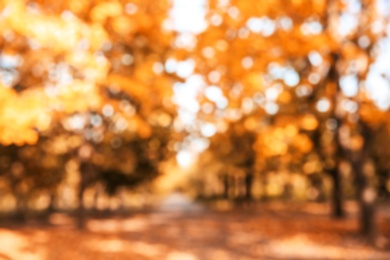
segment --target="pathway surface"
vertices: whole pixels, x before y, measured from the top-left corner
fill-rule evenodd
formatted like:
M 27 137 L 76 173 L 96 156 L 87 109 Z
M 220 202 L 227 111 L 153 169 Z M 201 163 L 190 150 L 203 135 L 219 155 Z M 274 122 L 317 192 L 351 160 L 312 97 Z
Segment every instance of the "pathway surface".
M 87 223 L 87 229 L 82 232 L 75 229 L 73 218 L 59 213 L 52 215 L 47 223 L 35 222 L 23 226 L 7 223 L 0 226 L 0 259 L 31 260 L 105 259 L 168 260 L 231 260 L 272 259 L 360 259 L 385 260 L 390 259 L 390 251 L 385 249 L 389 241 L 385 234 L 390 234 L 390 216 L 381 216 L 379 220 L 381 236 L 377 242 L 382 249 L 372 247 L 356 232 L 358 224 L 355 216 L 350 216 L 346 219 L 337 221 L 330 219 L 322 206 L 313 206 L 291 210 L 273 205 L 253 208 L 244 208 L 226 211 L 186 210 L 157 211 L 146 213 L 134 213 L 130 215 L 105 218 L 90 218 Z

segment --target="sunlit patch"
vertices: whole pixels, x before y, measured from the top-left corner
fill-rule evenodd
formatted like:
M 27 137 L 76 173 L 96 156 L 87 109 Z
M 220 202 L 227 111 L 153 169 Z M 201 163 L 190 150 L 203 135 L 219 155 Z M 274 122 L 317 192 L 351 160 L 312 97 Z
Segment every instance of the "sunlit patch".
M 271 88 L 267 88 L 265 92 L 265 97 L 270 101 L 275 101 L 278 97 L 280 93 L 280 91 L 275 87 L 269 87 Z
M 164 66 L 159 62 L 155 62 L 157 63 L 154 63 L 152 68 L 153 72 L 157 74 L 161 74 L 164 70 Z
M 280 18 L 279 20 L 280 26 L 283 30 L 288 31 L 290 31 L 292 29 L 293 25 L 293 23 L 290 17 L 285 17 L 287 16 Z
M 271 115 L 273 115 L 277 113 L 279 109 L 279 106 L 275 103 L 271 102 L 267 102 L 269 103 L 266 103 L 265 108 L 266 112 Z
M 195 67 L 195 63 L 193 60 L 189 59 L 190 60 L 183 61 L 178 63 L 177 65 L 176 72 L 178 76 L 182 78 L 186 78 L 192 75 Z
M 371 42 L 369 37 L 365 35 L 361 36 L 360 36 L 358 40 L 358 43 L 361 48 L 367 48 L 370 44 Z
M 197 138 L 191 143 L 191 147 L 196 151 L 199 152 L 203 152 L 209 147 L 210 143 L 209 139 L 205 138 Z
M 216 128 L 214 124 L 207 123 L 205 124 L 201 127 L 201 134 L 205 137 L 209 137 L 213 136 L 216 132 Z
M 330 103 L 328 99 L 324 98 L 323 98 L 319 100 L 316 105 L 316 109 L 320 112 L 327 112 L 330 108 Z
M 113 116 L 114 112 L 114 110 L 112 106 L 108 104 L 107 104 L 103 106 L 102 111 L 103 115 L 107 117 L 109 117 Z
M 217 102 L 219 99 L 223 97 L 223 95 L 222 91 L 219 87 L 215 86 L 211 86 L 207 88 L 206 88 L 205 92 L 205 96 L 211 101 Z
M 342 14 L 340 18 L 340 22 L 338 28 L 338 32 L 341 36 L 345 36 L 351 34 L 351 32 L 355 30 L 358 24 L 358 20 L 356 15 L 351 13 L 346 12 Z
M 243 67 L 243 68 L 248 69 L 252 67 L 254 63 L 253 60 L 253 58 L 249 57 L 244 57 L 241 62 L 241 63 Z
M 197 40 L 196 42 L 196 37 L 191 33 L 187 33 L 183 32 L 178 35 L 175 41 L 175 46 L 179 48 L 182 48 L 187 50 L 191 50 L 196 46 Z
M 296 88 L 296 93 L 298 97 L 302 97 L 307 96 L 311 94 L 313 90 L 311 89 L 313 88 L 307 85 L 301 85 Z
M 350 97 L 354 96 L 357 94 L 359 86 L 358 85 L 358 81 L 357 76 L 353 75 L 348 75 L 340 78 L 340 85 L 343 92 L 345 96 Z
M 90 122 L 93 126 L 97 127 L 101 125 L 103 121 L 101 117 L 102 116 L 97 115 L 93 115 L 92 117 L 91 115 Z
M 124 54 L 123 56 L 122 54 L 121 60 L 122 64 L 127 65 L 127 66 L 132 64 L 134 61 L 134 59 L 132 55 L 128 54 Z
M 217 130 L 219 133 L 223 133 L 227 131 L 228 129 L 228 124 L 224 121 L 218 121 L 216 125 L 217 126 Z
M 179 165 L 183 167 L 187 167 L 191 165 L 194 161 L 194 156 L 191 152 L 183 150 L 184 151 L 179 151 L 176 156 L 176 159 Z
M 108 239 L 106 240 L 92 240 L 88 241 L 89 247 L 94 250 L 101 252 L 121 252 L 123 251 L 131 245 L 129 242 L 117 239 Z
M 323 60 L 322 56 L 317 52 L 315 51 L 313 51 L 309 53 L 309 59 L 310 63 L 314 66 L 320 66 L 322 64 Z
M 252 32 L 259 33 L 262 31 L 263 27 L 263 22 L 261 18 L 257 18 L 253 17 L 249 19 L 246 24 L 247 26 Z
M 204 103 L 202 106 L 202 112 L 206 114 L 209 114 L 213 112 L 214 108 L 214 106 L 210 103 Z
M 238 109 L 228 109 L 226 112 L 226 116 L 225 114 L 226 119 L 233 121 L 236 121 L 242 118 L 242 112 Z
M 213 48 L 211 47 L 205 47 L 202 51 L 202 55 L 207 58 L 212 58 L 215 54 L 215 52 Z
M 228 8 L 228 13 L 230 17 L 234 19 L 238 19 L 239 15 L 240 15 L 240 11 L 237 7 L 233 6 L 232 6 Z
M 270 36 L 274 33 L 276 29 L 276 25 L 274 21 L 265 16 L 263 17 L 252 17 L 248 20 L 246 24 L 249 29 L 254 33 L 260 33 L 264 36 L 266 37 Z M 288 26 L 289 25 L 285 26 L 288 27 Z
M 125 12 L 130 15 L 131 15 L 135 14 L 138 10 L 137 4 L 136 6 L 134 3 L 127 3 L 125 6 Z
M 310 35 L 311 34 L 316 35 L 321 33 L 323 28 L 322 29 L 322 25 L 320 22 L 313 20 L 315 21 L 308 21 L 304 23 L 301 25 L 301 29 L 302 33 L 306 35 Z
M 207 23 L 205 19 L 205 15 L 204 0 L 198 0 L 189 2 L 185 0 L 174 0 L 173 3 L 173 8 L 170 13 L 173 23 L 174 30 L 181 32 L 199 33 L 203 31 L 207 28 Z
M 64 122 L 64 126 L 68 129 L 73 130 L 79 130 L 84 128 L 86 121 L 84 116 L 77 114 L 68 119 Z
M 39 194 L 39 195 L 33 202 L 35 203 L 32 203 L 35 209 L 39 210 L 43 210 L 47 209 L 50 203 L 50 198 L 49 194 L 45 193 L 41 193 L 43 194 Z
M 218 26 L 222 24 L 223 20 L 223 19 L 220 15 L 216 14 L 215 14 L 211 16 L 210 21 L 213 26 Z
M 37 245 L 33 246 L 26 238 L 22 236 L 6 230 L 0 230 L 0 257 L 4 257 L 4 259 L 16 259 L 37 260 L 46 259 L 47 255 L 47 250 Z M 46 239 L 42 233 L 38 233 L 38 237 L 37 243 L 42 239 L 41 241 L 45 243 Z
M 249 37 L 250 33 L 250 31 L 246 28 L 245 27 L 241 28 L 238 32 L 238 37 L 242 39 L 245 39 Z
M 177 69 L 178 64 L 176 60 L 172 58 L 170 58 L 166 61 L 165 66 L 165 70 L 169 73 L 174 73 Z
M 244 100 L 243 98 L 242 104 L 242 108 L 243 112 L 248 114 L 254 110 L 254 102 L 253 100 L 249 98 L 245 98 Z
M 346 111 L 349 113 L 355 113 L 358 109 L 358 105 L 355 101 L 349 100 L 343 100 L 341 104 L 341 107 Z
M 276 256 L 280 257 L 299 258 L 311 258 L 315 259 L 319 256 L 329 258 L 343 258 L 343 252 L 339 248 L 332 246 L 321 245 L 314 242 L 305 236 L 299 234 L 290 238 L 279 241 L 272 243 L 268 246 L 268 250 Z
M 223 97 L 217 101 L 216 104 L 219 109 L 224 109 L 226 108 L 228 104 L 228 100 L 224 97 Z
M 68 10 L 66 10 L 61 13 L 61 17 L 63 20 L 68 22 L 73 20 L 76 19 L 75 15 L 70 11 Z
M 311 84 L 315 85 L 319 83 L 321 79 L 320 75 L 316 72 L 313 72 L 309 74 L 308 80 Z
M 215 71 L 211 71 L 208 76 L 208 77 L 210 81 L 210 82 L 214 83 L 218 83 L 220 81 L 221 75 L 219 72 L 214 70 Z
M 132 219 L 120 220 L 89 220 L 87 224 L 88 230 L 92 231 L 93 232 L 97 232 L 114 233 L 119 231 L 128 232 L 142 231 L 146 229 L 148 226 L 147 220 L 143 219 L 136 218 Z
M 273 62 L 268 65 L 268 71 L 271 77 L 275 79 L 283 79 L 286 68 L 277 63 Z
M 169 253 L 166 259 L 169 260 L 198 260 L 198 259 L 195 255 L 188 253 L 178 251 L 174 251 L 174 252 Z
M 296 71 L 292 69 L 287 69 L 284 75 L 284 81 L 287 86 L 292 87 L 296 86 L 299 83 L 300 79 L 299 75 Z

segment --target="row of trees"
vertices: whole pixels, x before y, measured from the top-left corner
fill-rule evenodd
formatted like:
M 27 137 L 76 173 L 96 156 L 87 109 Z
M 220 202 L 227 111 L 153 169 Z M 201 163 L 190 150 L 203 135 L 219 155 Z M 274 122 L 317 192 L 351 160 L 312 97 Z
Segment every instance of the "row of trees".
M 256 171 L 267 171 L 267 167 L 276 161 L 279 169 L 287 169 L 291 172 L 300 172 L 308 174 L 327 173 L 333 179 L 333 214 L 338 217 L 343 216 L 341 174 L 341 164 L 345 162 L 352 167 L 355 177 L 356 196 L 361 208 L 361 228 L 364 233 L 372 235 L 374 231 L 374 209 L 376 189 L 372 184 L 375 172 L 383 191 L 388 179 L 385 146 L 382 134 L 387 135 L 389 123 L 386 117 L 389 105 L 388 86 L 388 67 L 385 62 L 389 36 L 388 5 L 387 1 L 333 1 L 271 1 L 267 2 L 251 1 L 210 1 L 207 16 L 210 27 L 197 38 L 198 42 L 193 52 L 197 61 L 197 72 L 203 75 L 207 85 L 202 108 L 199 117 L 206 122 L 217 122 L 217 134 L 211 140 L 210 149 L 218 159 L 246 169 L 246 196 L 250 196 L 251 175 Z
M 333 179 L 333 195 L 334 215 L 342 216 L 341 164 L 347 162 L 355 173 L 357 197 L 361 206 L 362 232 L 373 235 L 375 191 L 370 174 L 377 173 L 380 189 L 387 192 L 388 159 L 385 144 L 388 135 L 389 77 L 388 63 L 389 3 L 383 0 L 249 1 L 208 1 L 205 5 L 206 30 L 196 35 L 188 33 L 179 34 L 172 30 L 171 21 L 168 15 L 171 7 L 169 1 L 98 1 L 2 0 L 0 22 L 2 31 L 0 65 L 1 80 L 0 103 L 1 180 L 8 191 L 17 195 L 20 208 L 25 208 L 26 200 L 36 190 L 53 191 L 64 179 L 67 171 L 79 172 L 79 202 L 86 188 L 98 182 L 103 182 L 108 194 L 114 194 L 119 186 L 136 186 L 158 175 L 160 162 L 184 148 L 177 142 L 183 134 L 210 138 L 209 150 L 222 165 L 233 165 L 244 170 L 245 196 L 250 199 L 254 173 L 270 169 L 311 174 L 327 173 Z M 197 116 L 192 127 L 183 127 L 185 113 L 177 107 L 172 98 L 175 84 L 188 81 L 195 74 L 200 80 L 197 87 L 202 90 L 197 97 Z M 195 72 L 186 73 L 171 66 L 187 66 L 189 62 L 195 65 Z M 229 194 L 228 176 L 223 176 L 225 196 Z M 83 209 L 80 201 L 80 216 Z
M 0 59 L 1 81 L 0 132 L 2 169 L 0 175 L 3 184 L 2 197 L 11 192 L 16 198 L 18 211 L 22 216 L 27 209 L 29 200 L 42 193 L 50 194 L 50 209 L 55 203 L 58 188 L 71 174 L 79 174 L 77 182 L 80 226 L 83 225 L 83 199 L 86 189 L 99 183 L 103 185 L 107 194 L 114 195 L 121 186 L 134 187 L 151 180 L 159 174 L 159 163 L 173 152 L 175 133 L 170 130 L 176 114 L 175 107 L 171 100 L 172 84 L 178 80 L 176 75 L 165 73 L 163 65 L 165 60 L 178 54 L 171 46 L 174 36 L 174 32 L 163 29 L 163 23 L 170 7 L 166 1 L 136 1 L 132 2 L 116 1 L 12 1 L 2 0 L 0 4 L 2 12 L 0 22 L 2 34 L 0 39 L 1 53 Z

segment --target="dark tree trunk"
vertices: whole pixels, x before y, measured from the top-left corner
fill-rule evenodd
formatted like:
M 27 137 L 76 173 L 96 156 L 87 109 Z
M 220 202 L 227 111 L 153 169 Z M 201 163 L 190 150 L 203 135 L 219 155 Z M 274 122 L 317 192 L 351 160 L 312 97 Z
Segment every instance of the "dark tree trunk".
M 21 222 L 25 222 L 27 219 L 27 208 L 28 210 L 27 201 L 27 196 L 24 194 L 18 194 L 16 200 L 17 198 L 16 213 L 16 219 Z
M 84 229 L 85 225 L 85 210 L 83 200 L 88 180 L 92 178 L 91 176 L 93 171 L 92 166 L 89 162 L 83 162 L 80 164 L 79 173 L 80 178 L 79 176 L 80 181 L 78 191 L 77 198 L 78 202 L 78 206 L 76 214 L 77 222 L 77 228 L 81 230 Z
M 253 196 L 252 195 L 253 176 L 252 172 L 247 172 L 245 176 L 245 199 L 250 200 L 252 200 Z
M 388 200 L 390 196 L 390 194 L 387 188 L 388 175 L 388 171 L 384 170 L 380 171 L 379 172 L 379 176 L 378 185 L 377 190 L 378 188 L 378 198 L 382 200 Z
M 229 176 L 230 175 L 226 174 L 222 176 L 223 180 L 223 198 L 225 199 L 229 199 L 230 185 L 229 180 Z
M 333 217 L 337 218 L 341 218 L 345 216 L 343 208 L 343 196 L 341 180 L 341 175 L 338 169 L 339 168 L 335 168 L 330 171 L 330 175 L 332 179 L 333 184 L 332 197 L 332 213 Z
M 351 160 L 356 179 L 357 194 L 360 210 L 360 231 L 365 235 L 372 241 L 374 241 L 376 232 L 375 218 L 376 204 L 375 206 L 376 198 L 376 192 L 372 186 L 371 188 L 369 177 L 364 170 L 365 163 L 367 162 L 369 145 L 371 140 L 371 133 L 369 128 L 365 123 L 360 121 L 359 124 L 361 129 L 361 134 L 364 140 L 364 145 L 360 150 L 355 152 L 351 154 Z
M 261 199 L 265 201 L 268 199 L 268 195 L 267 191 L 268 181 L 267 175 L 264 171 L 263 174 L 261 176 L 261 182 L 262 192 Z
M 363 169 L 364 169 L 364 157 L 363 159 L 360 153 L 352 162 L 356 178 L 357 195 L 360 211 L 360 230 L 362 234 L 367 236 L 371 239 L 374 239 L 376 233 L 375 216 L 375 206 L 376 194 L 374 188 L 370 187 L 369 180 Z
M 78 197 L 77 195 L 78 201 L 77 218 L 77 228 L 81 230 L 84 229 L 85 225 L 85 210 L 83 200 L 85 189 L 84 181 L 83 180 L 80 182 L 80 186 L 78 192 Z
M 84 161 L 80 163 L 79 171 L 80 177 L 80 181 L 79 188 L 77 196 L 78 200 L 77 219 L 77 225 L 79 229 L 83 229 L 85 225 L 85 210 L 83 200 L 85 191 L 90 185 L 96 181 L 98 177 L 97 174 L 98 173 L 96 168 L 93 163 L 86 161 Z
M 55 210 L 55 205 L 54 207 L 55 202 L 55 198 L 56 200 L 54 192 L 51 192 L 49 196 L 50 196 L 50 200 L 47 210 L 48 213 L 53 213 Z
M 336 147 L 336 150 L 333 158 L 335 163 L 334 167 L 330 171 L 333 183 L 332 206 L 333 212 L 333 216 L 337 218 L 341 218 L 345 215 L 343 205 L 343 195 L 341 181 L 341 174 L 339 168 L 340 163 L 344 153 L 343 147 L 341 145 L 340 134 L 339 132 L 342 121 L 337 113 L 337 109 L 338 95 L 342 92 L 339 84 L 340 76 L 337 70 L 337 64 L 340 58 L 340 54 L 336 53 L 331 54 L 333 61 L 330 67 L 329 72 L 329 77 L 330 81 L 334 83 L 329 86 L 330 88 L 329 90 L 334 92 L 333 100 L 333 104 L 332 119 L 336 121 L 336 126 L 334 130 L 334 138 L 333 142 Z
M 240 196 L 240 183 L 236 176 L 231 176 L 230 181 L 230 187 L 232 191 L 231 196 L 232 199 L 234 200 Z
M 93 199 L 93 210 L 96 212 L 98 212 L 98 206 L 99 192 L 98 188 L 95 188 L 95 191 Z
M 374 238 L 376 233 L 375 214 L 375 205 L 371 201 L 367 201 L 364 197 L 360 198 L 361 224 L 361 230 L 364 235 L 367 235 L 372 241 Z M 363 193 L 364 193 L 368 192 L 367 191 L 366 189 Z

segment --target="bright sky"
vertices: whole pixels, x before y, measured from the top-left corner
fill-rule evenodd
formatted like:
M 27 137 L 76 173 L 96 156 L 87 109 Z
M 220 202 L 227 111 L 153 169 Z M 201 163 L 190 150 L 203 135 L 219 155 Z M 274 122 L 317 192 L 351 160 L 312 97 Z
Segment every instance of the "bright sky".
M 171 17 L 174 19 L 173 26 L 175 30 L 184 33 L 199 33 L 207 28 L 207 24 L 204 18 L 205 14 L 205 0 L 173 0 L 174 4 L 174 8 L 171 12 Z
M 190 60 L 182 62 L 178 62 L 174 60 L 170 60 L 165 65 L 167 70 L 176 71 L 179 76 L 187 80 L 183 83 L 176 83 L 174 87 L 174 95 L 173 100 L 179 107 L 179 118 L 182 123 L 181 127 L 188 129 L 195 126 L 196 115 L 200 108 L 197 99 L 198 94 L 207 86 L 201 76 L 192 74 L 195 66 L 194 61 Z M 194 34 L 200 33 L 207 28 L 207 24 L 205 20 L 205 0 L 173 0 L 174 4 L 174 8 L 171 12 L 171 18 L 173 21 L 173 28 L 182 34 L 177 38 L 182 41 L 188 41 L 191 46 L 191 40 Z M 208 143 L 207 139 L 201 137 L 192 136 L 185 141 L 182 148 L 178 151 L 176 159 L 181 167 L 188 167 L 195 161 L 198 154 L 208 147 Z M 209 135 L 213 129 L 209 126 L 203 126 L 203 134 Z

